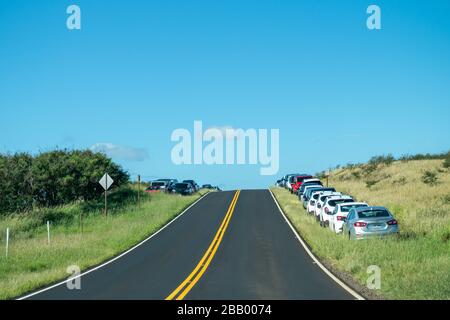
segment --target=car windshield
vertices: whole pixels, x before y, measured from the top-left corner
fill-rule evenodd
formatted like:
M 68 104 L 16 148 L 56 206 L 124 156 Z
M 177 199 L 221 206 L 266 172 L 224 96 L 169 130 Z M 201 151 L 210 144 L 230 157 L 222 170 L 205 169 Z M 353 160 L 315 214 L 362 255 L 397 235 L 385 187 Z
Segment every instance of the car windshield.
M 152 186 L 163 186 L 166 184 L 163 182 L 160 181 L 156 182 L 152 182 Z
M 372 218 L 385 217 L 389 217 L 390 215 L 388 211 L 381 209 L 377 209 L 379 210 L 370 210 L 358 212 L 359 219 L 360 218 Z
M 349 212 L 352 208 L 367 207 L 367 205 L 361 204 L 359 205 L 351 205 L 341 206 L 341 212 Z
M 314 194 L 312 198 L 315 200 L 317 200 L 320 194 Z
M 332 199 L 334 200 L 329 200 L 328 203 L 329 206 L 334 206 L 332 207 L 336 206 L 336 204 L 349 202 L 353 202 L 355 200 L 351 199 Z

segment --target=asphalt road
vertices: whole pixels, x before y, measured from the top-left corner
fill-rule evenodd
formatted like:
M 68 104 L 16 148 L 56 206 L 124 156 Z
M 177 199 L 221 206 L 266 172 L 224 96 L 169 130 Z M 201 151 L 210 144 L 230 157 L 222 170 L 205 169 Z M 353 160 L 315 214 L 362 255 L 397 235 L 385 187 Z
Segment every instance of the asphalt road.
M 81 290 L 70 290 L 63 284 L 29 297 L 33 299 L 165 299 L 197 268 L 204 268 L 194 286 L 185 294 L 183 299 L 355 299 L 351 295 L 328 276 L 313 262 L 299 242 L 279 211 L 268 190 L 248 190 L 240 192 L 233 210 L 231 205 L 236 192 L 218 192 L 210 193 L 175 221 L 151 239 L 122 257 L 94 271 L 81 276 Z M 214 242 L 217 249 L 210 251 L 210 263 L 199 263 L 211 247 Z M 223 232 L 218 232 L 219 227 L 225 225 Z M 218 234 L 219 241 L 213 241 Z

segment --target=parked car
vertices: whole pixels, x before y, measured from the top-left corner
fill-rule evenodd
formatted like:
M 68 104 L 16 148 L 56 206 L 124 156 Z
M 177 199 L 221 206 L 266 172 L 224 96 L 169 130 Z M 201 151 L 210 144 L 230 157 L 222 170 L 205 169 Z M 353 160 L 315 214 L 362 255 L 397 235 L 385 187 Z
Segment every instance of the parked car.
M 335 189 L 332 187 L 323 187 L 320 185 L 313 185 L 305 188 L 305 191 L 302 197 L 303 200 L 302 200 L 304 208 L 306 209 L 307 204 L 310 199 L 312 193 L 318 191 L 331 191 L 335 192 Z
M 169 192 L 170 192 L 169 187 L 173 184 L 178 182 L 178 180 L 176 179 L 159 179 L 155 181 L 161 181 L 165 183 L 164 191 Z
M 171 193 L 175 192 L 174 190 L 174 186 L 175 186 L 177 182 L 178 184 L 178 180 L 177 180 L 170 182 L 166 189 L 166 192 Z
M 313 191 L 307 205 L 307 209 L 306 207 L 307 212 L 311 214 L 315 212 L 316 206 L 318 202 L 319 196 L 324 195 L 330 194 L 334 192 L 334 190 L 328 190 L 326 191 Z
M 292 174 L 290 175 L 289 175 L 286 183 L 286 187 L 292 194 L 292 190 L 294 183 L 295 185 L 295 177 L 301 175 L 299 174 Z
M 351 202 L 347 203 L 341 203 L 337 204 L 331 215 L 329 220 L 329 224 L 330 230 L 336 233 L 338 233 L 342 232 L 342 228 L 346 218 L 350 210 L 354 208 L 364 207 L 368 207 L 368 204 L 363 202 Z
M 160 192 L 160 191 L 164 190 L 166 185 L 164 181 L 153 181 L 152 183 L 151 181 L 149 187 L 145 189 L 145 192 L 150 193 Z
M 345 195 L 341 195 L 343 196 L 331 197 L 327 198 L 320 212 L 319 220 L 320 224 L 323 228 L 328 226 L 330 217 L 332 214 L 336 205 L 340 203 L 347 203 L 354 202 L 354 200 L 351 196 Z
M 379 206 L 371 206 L 365 207 L 354 208 L 350 210 L 343 226 L 343 234 L 350 239 L 364 239 L 372 237 L 381 237 L 391 235 L 397 235 L 399 232 L 398 222 L 387 208 Z
M 287 189 L 288 189 L 288 183 L 290 176 L 294 175 L 296 174 L 288 174 L 284 176 L 283 181 L 283 187 Z
M 297 196 L 298 196 L 300 201 L 303 201 L 303 197 L 302 197 L 304 193 L 306 187 L 307 188 L 309 186 L 319 186 L 323 187 L 322 186 L 321 182 L 320 184 L 313 181 L 309 182 L 303 182 L 303 183 L 299 189 L 297 191 Z
M 277 187 L 283 187 L 284 185 L 284 179 L 283 177 L 279 179 L 278 179 L 275 184 Z
M 339 192 L 333 191 L 335 192 L 333 192 L 326 194 L 320 195 L 317 201 L 314 213 L 315 216 L 317 221 L 320 221 L 320 213 L 327 198 L 334 196 L 339 196 L 343 195 Z
M 203 184 L 202 187 L 204 189 L 214 189 L 214 187 L 210 184 Z
M 301 185 L 308 180 L 311 180 L 311 178 L 314 178 L 310 175 L 299 175 L 293 178 L 294 182 L 294 184 L 293 182 L 291 193 L 295 193 L 296 194 Z M 315 179 L 319 181 L 321 180 Z
M 191 184 L 191 185 L 194 190 L 194 192 L 198 191 L 199 189 L 199 187 L 197 183 L 193 180 L 183 180 L 183 183 L 186 183 Z
M 194 193 L 195 192 L 194 188 L 191 183 L 187 183 L 183 182 L 184 183 L 176 183 L 174 186 L 174 192 L 181 195 L 190 195 Z

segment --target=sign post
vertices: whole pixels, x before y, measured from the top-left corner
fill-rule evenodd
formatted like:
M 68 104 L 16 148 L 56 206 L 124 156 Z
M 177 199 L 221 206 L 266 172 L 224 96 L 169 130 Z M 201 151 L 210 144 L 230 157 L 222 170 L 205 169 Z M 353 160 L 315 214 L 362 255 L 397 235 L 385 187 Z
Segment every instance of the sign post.
M 103 187 L 105 191 L 104 195 L 105 201 L 105 208 L 104 213 L 105 211 L 105 217 L 107 217 L 107 191 L 113 183 L 115 181 L 107 174 L 109 173 L 105 173 L 103 177 L 100 179 L 99 184 Z
M 326 185 L 328 188 L 329 184 L 329 178 L 330 174 L 330 170 L 329 168 L 326 172 L 326 178 L 327 180 Z

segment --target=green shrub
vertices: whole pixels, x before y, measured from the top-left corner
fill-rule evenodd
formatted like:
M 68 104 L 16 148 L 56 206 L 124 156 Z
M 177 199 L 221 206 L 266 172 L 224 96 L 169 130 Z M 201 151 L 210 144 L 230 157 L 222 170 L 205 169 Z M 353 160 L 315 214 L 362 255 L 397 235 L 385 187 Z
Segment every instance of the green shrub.
M 376 180 L 367 180 L 366 183 L 366 187 L 370 189 L 372 187 L 378 183 L 380 181 Z
M 450 168 L 450 150 L 446 155 L 446 156 L 443 163 L 443 167 L 447 169 Z
M 87 150 L 83 151 L 77 150 L 57 150 L 39 154 L 35 156 L 23 153 L 11 155 L 0 155 L 0 213 L 25 211 L 37 207 L 56 206 L 79 200 L 91 200 L 97 198 L 103 191 L 102 187 L 97 183 L 106 171 L 114 180 L 114 187 L 120 186 L 129 181 L 129 175 L 118 165 L 114 163 L 105 155 Z
M 388 155 L 375 156 L 370 159 L 368 163 L 374 165 L 378 166 L 376 165 L 384 164 L 388 166 L 392 164 L 395 160 L 395 159 L 392 154 L 388 154 Z
M 433 171 L 426 170 L 423 174 L 421 178 L 422 182 L 429 185 L 434 185 L 438 184 L 438 177 L 436 172 L 431 172 Z
M 406 178 L 402 176 L 403 177 L 400 177 L 392 182 L 394 186 L 395 185 L 405 185 L 407 181 L 407 179 Z

